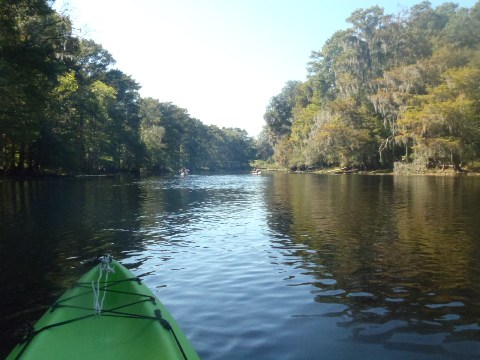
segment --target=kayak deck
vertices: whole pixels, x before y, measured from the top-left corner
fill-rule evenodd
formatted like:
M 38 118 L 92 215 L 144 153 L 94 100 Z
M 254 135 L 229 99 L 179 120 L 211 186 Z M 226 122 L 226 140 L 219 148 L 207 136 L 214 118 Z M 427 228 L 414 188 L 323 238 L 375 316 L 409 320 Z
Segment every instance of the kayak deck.
M 72 287 L 64 293 L 42 317 L 25 337 L 25 341 L 17 346 L 6 360 L 23 359 L 61 359 L 82 360 L 99 358 L 120 360 L 125 359 L 199 359 L 194 349 L 169 312 L 145 285 L 117 261 L 111 260 L 107 270 L 102 263 L 96 266 L 79 279 Z

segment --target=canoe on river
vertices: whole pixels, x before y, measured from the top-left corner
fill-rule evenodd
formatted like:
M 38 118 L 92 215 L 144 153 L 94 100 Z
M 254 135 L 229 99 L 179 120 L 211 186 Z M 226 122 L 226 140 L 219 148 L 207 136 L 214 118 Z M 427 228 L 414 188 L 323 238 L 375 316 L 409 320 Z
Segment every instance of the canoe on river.
M 104 360 L 181 359 L 199 359 L 196 352 L 169 312 L 145 285 L 122 265 L 110 257 L 101 257 L 98 264 L 85 274 L 68 290 L 61 296 L 33 327 L 26 329 L 22 340 L 13 350 L 6 360 L 25 360 L 29 359 L 44 360 L 75 360 L 100 359 Z

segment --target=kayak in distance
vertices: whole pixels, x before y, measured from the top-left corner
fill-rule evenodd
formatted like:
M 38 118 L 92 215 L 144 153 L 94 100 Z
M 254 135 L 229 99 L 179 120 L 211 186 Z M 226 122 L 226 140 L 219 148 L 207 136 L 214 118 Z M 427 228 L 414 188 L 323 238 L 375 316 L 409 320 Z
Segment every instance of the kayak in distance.
M 61 296 L 33 327 L 26 328 L 21 341 L 8 356 L 7 360 L 26 360 L 30 359 L 43 360 L 86 360 L 91 359 L 114 360 L 173 359 L 191 360 L 200 359 L 193 347 L 169 312 L 146 286 L 126 268 L 108 255 L 98 258 L 98 264 L 85 274 L 68 290 Z

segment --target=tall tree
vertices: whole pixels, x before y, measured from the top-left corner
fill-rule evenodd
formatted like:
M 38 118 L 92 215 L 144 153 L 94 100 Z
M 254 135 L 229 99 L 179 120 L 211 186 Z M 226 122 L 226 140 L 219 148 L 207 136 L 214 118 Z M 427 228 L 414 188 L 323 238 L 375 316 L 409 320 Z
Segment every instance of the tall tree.
M 22 172 L 26 166 L 31 170 L 38 167 L 39 162 L 38 143 L 41 136 L 42 123 L 49 121 L 46 115 L 49 100 L 48 96 L 56 85 L 57 78 L 65 69 L 65 60 L 69 58 L 75 42 L 71 35 L 71 25 L 68 18 L 63 17 L 51 9 L 47 1 L 3 0 L 0 19 L 0 114 L 2 150 L 2 167 Z
M 256 142 L 256 152 L 257 150 L 256 158 L 265 161 L 270 159 L 274 153 L 274 150 L 270 142 L 270 137 L 268 132 L 269 130 L 268 128 L 265 124 L 262 128 L 262 130 L 258 136 Z
M 272 142 L 275 143 L 284 136 L 290 133 L 291 125 L 293 121 L 293 109 L 295 106 L 297 100 L 299 81 L 289 81 L 282 90 L 281 93 L 271 98 L 271 99 L 264 115 L 264 119 L 270 129 L 270 133 L 272 137 Z
M 468 67 L 448 69 L 442 76 L 443 82 L 431 89 L 428 94 L 417 96 L 418 105 L 405 111 L 398 124 L 402 130 L 402 136 L 408 136 L 412 138 L 415 155 L 426 163 L 429 161 L 445 163 L 451 163 L 456 171 L 460 171 L 462 161 L 477 159 L 480 154 L 480 120 L 479 116 L 480 104 L 480 91 L 478 85 L 480 78 L 480 69 Z
M 130 77 L 119 70 L 108 70 L 105 75 L 105 82 L 116 90 L 116 100 L 108 110 L 113 122 L 110 135 L 110 151 L 114 169 L 138 169 L 142 153 L 142 149 L 140 137 L 140 105 L 139 84 Z
M 386 14 L 380 6 L 355 10 L 347 20 L 351 27 L 334 33 L 318 52 L 313 52 L 309 65 L 307 82 L 296 84 L 296 100 L 293 104 L 283 101 L 283 92 L 272 99 L 265 115 L 267 130 L 276 139 L 275 158 L 285 166 L 321 165 L 392 166 L 397 160 L 432 159 L 453 164 L 458 171 L 462 161 L 474 161 L 478 156 L 478 135 L 476 121 L 478 114 L 476 88 L 467 82 L 467 78 L 476 79 L 476 69 L 480 68 L 478 57 L 480 34 L 477 24 L 480 19 L 480 1 L 469 10 L 447 2 L 435 8 L 426 0 L 397 15 Z M 305 94 L 299 102 L 299 92 Z
M 160 106 L 159 101 L 152 98 L 146 98 L 141 100 L 140 105 L 140 115 L 141 119 L 140 132 L 141 139 L 145 149 L 145 157 L 144 166 L 151 171 L 162 171 L 167 168 L 165 146 L 163 139 L 165 135 L 165 129 L 162 125 Z

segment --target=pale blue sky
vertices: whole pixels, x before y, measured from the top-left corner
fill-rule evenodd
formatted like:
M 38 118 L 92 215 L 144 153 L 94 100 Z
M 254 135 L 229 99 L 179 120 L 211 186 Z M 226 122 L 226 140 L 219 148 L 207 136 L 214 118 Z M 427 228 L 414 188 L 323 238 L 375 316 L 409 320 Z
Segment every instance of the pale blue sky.
M 398 1 L 394 0 L 218 0 L 56 0 L 56 9 L 66 9 L 83 37 L 90 38 L 103 45 L 117 60 L 116 67 L 130 75 L 142 86 L 141 95 L 171 102 L 188 110 L 189 114 L 207 124 L 246 129 L 253 137 L 259 133 L 264 123 L 263 115 L 271 97 L 279 93 L 288 80 L 304 80 L 307 74 L 306 67 L 312 50 L 320 50 L 325 41 L 336 31 L 348 27 L 345 20 L 356 9 L 379 5 L 385 8 L 385 13 L 396 13 L 420 2 L 411 0 Z M 475 4 L 475 0 L 453 1 L 469 8 Z M 430 1 L 434 7 L 446 1 Z

